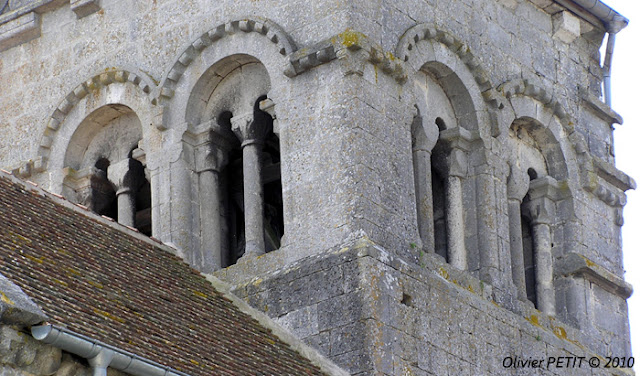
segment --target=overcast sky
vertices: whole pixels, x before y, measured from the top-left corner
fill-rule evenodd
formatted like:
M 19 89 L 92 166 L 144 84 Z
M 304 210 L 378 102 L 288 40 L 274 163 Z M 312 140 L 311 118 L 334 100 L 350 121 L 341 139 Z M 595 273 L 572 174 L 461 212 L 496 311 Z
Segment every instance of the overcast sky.
M 612 85 L 612 108 L 624 118 L 624 125 L 616 125 L 614 133 L 614 142 L 617 167 L 640 182 L 640 115 L 639 77 L 638 70 L 640 66 L 638 59 L 640 52 L 640 0 L 605 0 L 603 1 L 630 20 L 629 26 L 618 34 L 613 58 Z M 628 301 L 630 313 L 632 344 L 637 356 L 640 346 L 640 255 L 637 250 L 640 243 L 640 195 L 638 191 L 628 191 L 628 203 L 624 211 L 625 223 L 623 227 L 623 249 L 626 274 L 625 279 L 637 290 Z M 610 354 L 614 356 L 623 356 L 623 354 Z M 639 364 L 636 369 L 640 369 Z

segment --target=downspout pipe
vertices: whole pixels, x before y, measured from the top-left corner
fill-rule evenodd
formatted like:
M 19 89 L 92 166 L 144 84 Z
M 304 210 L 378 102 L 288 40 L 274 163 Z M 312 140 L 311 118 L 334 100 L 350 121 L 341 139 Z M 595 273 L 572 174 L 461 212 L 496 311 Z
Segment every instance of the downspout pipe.
M 570 0 L 600 20 L 605 27 L 608 34 L 606 51 L 603 68 L 603 82 L 605 102 L 610 108 L 612 104 L 611 91 L 611 66 L 615 43 L 616 34 L 621 30 L 628 25 L 629 20 L 605 4 L 600 0 Z M 555 0 L 562 4 L 568 0 Z
M 106 376 L 108 366 L 134 376 L 189 376 L 189 375 L 128 352 L 60 327 L 49 324 L 44 324 L 31 327 L 31 332 L 33 337 L 38 340 L 79 356 L 88 360 L 93 372 L 93 376 Z
M 611 66 L 615 43 L 616 33 L 609 32 L 608 34 L 606 51 L 605 56 L 603 68 L 603 83 L 605 103 L 610 107 L 612 106 L 611 89 Z

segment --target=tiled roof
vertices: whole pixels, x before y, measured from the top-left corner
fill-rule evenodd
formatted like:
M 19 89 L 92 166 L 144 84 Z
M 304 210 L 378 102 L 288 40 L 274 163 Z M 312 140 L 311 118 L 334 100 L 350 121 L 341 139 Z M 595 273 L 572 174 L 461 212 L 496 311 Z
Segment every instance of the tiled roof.
M 192 375 L 323 375 L 319 369 L 217 291 L 204 277 L 162 247 L 120 230 L 118 225 L 108 225 L 89 213 L 84 215 L 35 189 L 31 189 L 0 172 L 0 272 L 23 289 L 48 315 L 51 323 Z

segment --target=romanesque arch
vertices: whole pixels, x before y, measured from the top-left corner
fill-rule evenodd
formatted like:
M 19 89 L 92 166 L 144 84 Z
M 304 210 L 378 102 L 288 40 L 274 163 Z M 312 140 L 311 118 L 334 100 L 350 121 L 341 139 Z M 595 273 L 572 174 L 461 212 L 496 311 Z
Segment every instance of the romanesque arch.
M 191 263 L 201 270 L 212 271 L 231 264 L 244 255 L 251 257 L 279 248 L 284 230 L 284 219 L 281 180 L 279 131 L 276 113 L 288 78 L 283 74 L 288 54 L 294 51 L 295 45 L 283 30 L 269 20 L 247 19 L 225 23 L 202 35 L 182 53 L 161 84 L 162 89 L 157 100 L 165 107 L 164 129 L 177 136 L 164 148 L 182 150 L 165 168 L 172 188 L 181 191 L 168 205 L 171 211 L 188 220 L 170 225 L 172 233 L 169 237 L 187 251 Z
M 573 216 L 573 201 L 571 192 L 578 188 L 579 177 L 576 165 L 571 162 L 576 160 L 575 153 L 567 134 L 570 125 L 562 108 L 551 99 L 533 95 L 529 92 L 507 90 L 508 105 L 505 112 L 510 115 L 505 117 L 509 125 L 502 142 L 510 171 L 506 186 L 509 210 L 509 226 L 512 276 L 520 301 L 530 301 L 540 310 L 550 315 L 556 315 L 554 268 L 557 255 L 566 252 L 562 236 Z
M 475 184 L 484 177 L 477 173 L 481 164 L 486 164 L 486 145 L 490 145 L 492 126 L 482 91 L 489 90 L 490 84 L 486 81 L 484 72 L 468 50 L 463 54 L 460 42 L 449 34 L 426 25 L 417 25 L 406 32 L 399 43 L 395 53 L 404 61 L 409 71 L 409 80 L 413 82 L 415 99 L 419 114 L 413 125 L 414 171 L 418 224 L 422 241 L 426 248 L 445 256 L 456 267 L 478 272 L 483 279 L 490 281 L 489 250 L 498 238 L 481 228 L 487 224 L 476 220 L 476 216 L 487 217 L 482 211 L 489 207 L 481 205 L 472 205 L 463 211 L 462 202 L 477 202 Z M 421 123 L 423 133 L 431 136 L 431 151 L 416 149 L 417 143 L 416 122 Z M 477 254 L 467 254 L 469 249 L 479 249 Z M 467 241 L 482 243 L 481 247 L 475 247 Z M 422 185 L 431 185 L 427 189 Z M 480 184 L 491 184 L 485 181 Z M 425 202 L 432 204 L 425 206 Z
M 150 93 L 154 86 L 142 73 L 134 73 L 130 70 L 108 70 L 80 84 L 62 101 L 50 118 L 39 148 L 39 157 L 42 162 L 39 172 L 48 172 L 50 189 L 63 195 L 74 202 L 85 205 L 97 213 L 116 218 L 123 224 L 137 228 L 151 236 L 151 200 L 152 196 L 149 176 L 145 176 L 146 154 L 147 145 L 153 145 L 158 136 L 155 124 L 161 120 L 161 109 L 151 103 Z

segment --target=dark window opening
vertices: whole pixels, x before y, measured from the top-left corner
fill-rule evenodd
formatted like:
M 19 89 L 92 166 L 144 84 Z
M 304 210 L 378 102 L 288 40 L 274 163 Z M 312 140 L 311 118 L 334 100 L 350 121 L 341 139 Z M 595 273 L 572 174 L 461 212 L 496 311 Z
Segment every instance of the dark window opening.
M 134 187 L 135 201 L 135 208 L 136 212 L 135 217 L 135 227 L 142 233 L 150 237 L 152 233 L 151 208 L 151 187 L 149 182 L 146 178 L 144 171 L 144 167 L 141 162 L 132 159 L 131 166 L 131 171 L 134 175 L 133 180 L 135 183 Z
M 446 201 L 446 183 L 444 177 L 434 168 L 432 163 L 432 185 L 433 207 L 434 233 L 434 243 L 435 253 L 443 257 L 448 261 L 448 243 L 447 234 Z
M 245 244 L 244 190 L 243 187 L 243 164 L 242 151 L 239 144 L 229 152 L 229 162 L 223 172 L 222 176 L 224 184 L 222 188 L 222 194 L 225 199 L 225 205 L 227 233 L 227 256 L 223 258 L 223 267 L 235 264 L 240 257 L 244 254 Z
M 259 109 L 259 102 L 267 98 L 263 95 L 254 103 L 254 122 L 263 122 L 268 131 L 261 152 L 261 178 L 263 186 L 263 213 L 265 252 L 270 252 L 280 248 L 284 229 L 283 205 L 280 162 L 280 145 L 278 136 L 273 132 L 273 121 L 270 115 Z M 238 141 L 229 152 L 229 162 L 221 174 L 221 191 L 224 202 L 223 204 L 226 221 L 224 221 L 227 243 L 222 246 L 223 254 L 222 266 L 226 267 L 235 264 L 245 251 L 245 224 L 244 201 L 243 160 L 241 145 Z M 218 124 L 231 129 L 231 119 L 234 115 L 226 110 L 218 116 Z
M 529 202 L 529 196 L 526 194 L 521 207 L 521 219 L 522 231 L 523 251 L 525 282 L 527 298 L 537 307 L 536 282 L 536 273 L 534 249 L 533 230 L 532 232 L 533 227 L 529 216 L 525 215 L 526 211 L 525 205 Z
M 437 117 L 435 121 L 435 123 L 440 131 L 442 131 L 446 129 L 446 125 L 443 119 L 439 117 Z
M 100 215 L 116 219 L 118 211 L 116 192 L 113 186 L 107 179 L 107 169 L 111 162 L 106 158 L 101 158 L 94 164 L 98 171 L 91 178 L 91 196 L 90 209 Z
M 529 177 L 530 181 L 538 178 L 538 175 L 534 168 L 529 168 L 527 171 L 527 173 Z

